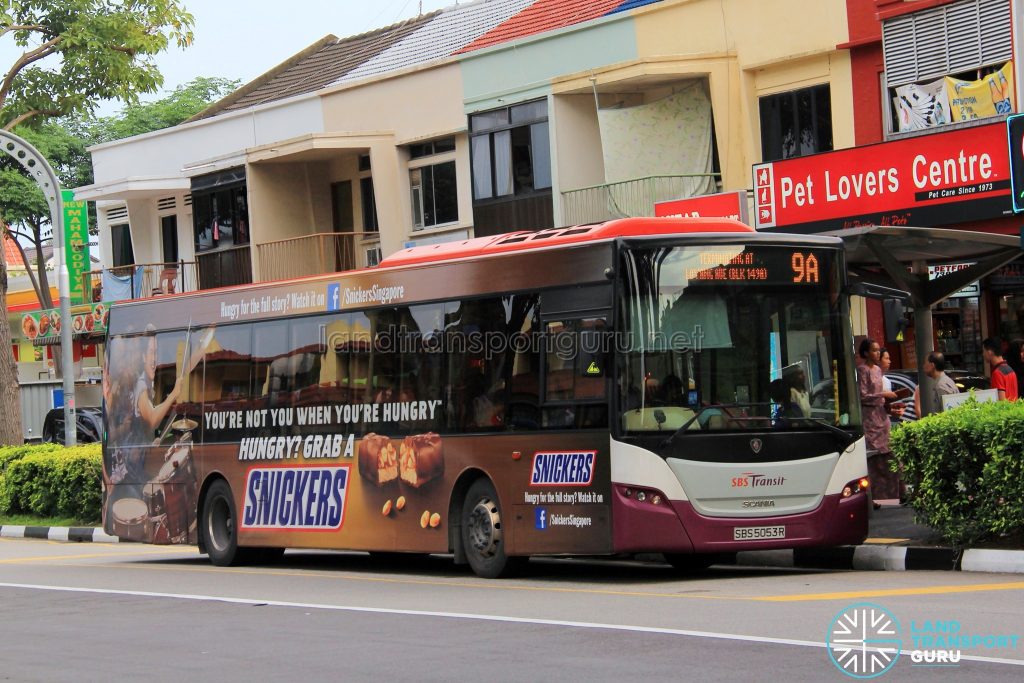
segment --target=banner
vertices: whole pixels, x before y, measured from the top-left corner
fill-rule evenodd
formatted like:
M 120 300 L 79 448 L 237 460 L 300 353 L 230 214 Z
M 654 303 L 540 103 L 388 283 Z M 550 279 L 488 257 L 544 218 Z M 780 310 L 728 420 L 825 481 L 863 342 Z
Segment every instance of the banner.
M 814 232 L 870 225 L 893 226 L 937 226 L 1012 215 L 1006 124 L 995 123 L 756 165 L 752 168 L 755 193 L 756 228 L 799 227 L 797 231 Z
M 88 224 L 88 215 L 85 201 L 75 201 L 73 190 L 62 190 L 63 207 L 65 259 L 69 273 L 70 283 L 70 301 L 72 305 L 87 303 L 83 283 L 83 275 L 90 267 Z
M 945 79 L 939 79 L 930 83 L 905 85 L 895 89 L 896 95 L 893 99 L 898 115 L 898 131 L 903 132 L 930 128 L 947 124 L 951 122 Z
M 999 70 L 977 81 L 966 81 L 949 77 L 945 77 L 947 95 L 952 113 L 952 121 L 965 121 L 1014 113 L 1014 86 L 1013 62 L 1009 61 Z

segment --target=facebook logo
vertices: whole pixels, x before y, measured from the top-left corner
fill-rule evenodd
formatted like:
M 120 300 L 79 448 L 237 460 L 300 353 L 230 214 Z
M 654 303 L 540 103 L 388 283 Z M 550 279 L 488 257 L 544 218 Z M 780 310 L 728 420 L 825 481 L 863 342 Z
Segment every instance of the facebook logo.
M 340 284 L 329 284 L 327 288 L 327 305 L 329 311 L 335 311 L 340 310 Z
M 546 530 L 548 527 L 548 514 L 545 508 L 535 508 L 535 527 L 539 530 Z

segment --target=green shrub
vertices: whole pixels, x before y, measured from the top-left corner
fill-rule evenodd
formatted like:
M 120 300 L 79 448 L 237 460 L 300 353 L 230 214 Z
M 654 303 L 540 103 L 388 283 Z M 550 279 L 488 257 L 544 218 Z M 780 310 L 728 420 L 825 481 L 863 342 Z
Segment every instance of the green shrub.
M 28 451 L 7 460 L 6 468 L 0 474 L 0 514 L 27 514 L 50 517 L 69 517 L 85 521 L 95 521 L 100 518 L 102 457 L 100 443 L 67 448 L 47 444 L 30 447 Z
M 11 446 L 0 446 L 0 474 L 4 471 L 9 463 L 31 453 L 53 452 L 61 450 L 63 447 L 57 444 L 51 443 L 41 443 L 39 444 L 34 444 Z
M 950 541 L 959 545 L 1024 531 L 1024 402 L 977 403 L 972 399 L 960 407 L 901 426 L 892 433 L 891 447 L 907 483 L 913 486 L 913 503 L 917 521 L 936 529 Z

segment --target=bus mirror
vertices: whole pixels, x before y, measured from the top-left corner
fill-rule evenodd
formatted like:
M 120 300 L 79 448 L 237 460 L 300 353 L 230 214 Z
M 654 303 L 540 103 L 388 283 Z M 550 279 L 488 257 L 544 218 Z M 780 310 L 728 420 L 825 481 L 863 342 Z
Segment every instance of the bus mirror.
M 848 294 L 884 301 L 890 300 L 899 301 L 903 303 L 909 303 L 911 298 L 910 293 L 903 290 L 893 288 L 866 282 L 859 281 L 850 283 L 847 289 Z
M 902 342 L 904 339 L 904 333 L 908 326 L 908 322 L 906 314 L 907 310 L 905 303 L 901 300 L 897 299 L 885 299 L 883 302 L 885 337 L 885 342 Z

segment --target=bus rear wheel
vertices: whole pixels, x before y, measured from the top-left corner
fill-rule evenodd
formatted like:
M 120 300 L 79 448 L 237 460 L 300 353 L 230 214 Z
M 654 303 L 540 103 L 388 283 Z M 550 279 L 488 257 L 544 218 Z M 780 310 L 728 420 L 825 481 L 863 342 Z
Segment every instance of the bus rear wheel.
M 469 488 L 463 502 L 461 524 L 462 545 L 465 552 L 467 561 L 474 573 L 483 578 L 497 578 L 510 575 L 523 565 L 526 558 L 508 557 L 505 552 L 505 540 L 501 508 L 495 489 L 489 480 L 482 478 L 474 482 Z
M 204 546 L 212 563 L 217 566 L 231 566 L 245 563 L 251 559 L 251 554 L 247 549 L 239 548 L 237 542 L 236 509 L 230 487 L 225 481 L 221 480 L 213 483 L 207 492 L 203 501 L 200 529 Z

